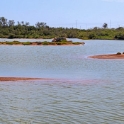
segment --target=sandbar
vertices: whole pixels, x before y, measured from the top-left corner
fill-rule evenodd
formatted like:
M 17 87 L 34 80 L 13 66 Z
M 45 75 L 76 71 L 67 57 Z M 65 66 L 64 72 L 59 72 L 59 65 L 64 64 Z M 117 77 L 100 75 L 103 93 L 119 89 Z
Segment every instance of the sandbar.
M 31 80 L 29 81 L 38 80 L 51 80 L 53 79 L 45 78 L 35 78 L 21 77 L 0 77 L 0 81 L 26 81 Z
M 89 58 L 100 59 L 124 59 L 124 54 L 116 55 L 118 54 L 105 54 L 103 55 L 99 55 L 89 56 Z

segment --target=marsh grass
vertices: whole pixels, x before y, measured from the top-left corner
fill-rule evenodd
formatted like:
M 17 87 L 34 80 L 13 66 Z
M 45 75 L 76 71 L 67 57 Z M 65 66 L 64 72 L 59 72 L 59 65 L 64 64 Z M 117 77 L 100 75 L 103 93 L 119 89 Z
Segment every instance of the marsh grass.
M 31 45 L 33 43 L 29 42 L 22 42 L 23 45 Z
M 30 41 L 24 42 L 14 41 L 10 41 L 0 42 L 0 45 L 79 45 L 84 43 L 80 42 L 75 42 L 63 40 L 59 42 L 47 42 L 49 41 L 39 42 L 40 41 L 36 42 L 28 42 Z
M 71 44 L 78 45 L 82 44 L 84 43 L 78 42 L 74 42 Z
M 41 45 L 49 45 L 49 42 L 45 41 L 41 43 L 43 44 Z

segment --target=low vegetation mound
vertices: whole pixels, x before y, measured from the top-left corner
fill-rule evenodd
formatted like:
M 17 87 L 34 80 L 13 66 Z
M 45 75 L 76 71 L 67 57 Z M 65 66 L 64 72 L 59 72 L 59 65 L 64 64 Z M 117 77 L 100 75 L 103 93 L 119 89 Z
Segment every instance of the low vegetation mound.
M 124 59 L 124 51 L 123 53 L 119 52 L 115 53 L 117 54 L 110 54 L 98 55 L 90 56 L 89 58 L 103 59 Z
M 83 46 L 84 42 L 77 42 L 67 41 L 66 38 L 62 38 L 58 37 L 60 38 L 55 38 L 51 41 L 53 42 L 43 41 L 45 42 L 28 42 L 30 41 L 24 42 L 14 41 L 10 41 L 0 42 L 0 45 L 81 45 L 82 44 Z

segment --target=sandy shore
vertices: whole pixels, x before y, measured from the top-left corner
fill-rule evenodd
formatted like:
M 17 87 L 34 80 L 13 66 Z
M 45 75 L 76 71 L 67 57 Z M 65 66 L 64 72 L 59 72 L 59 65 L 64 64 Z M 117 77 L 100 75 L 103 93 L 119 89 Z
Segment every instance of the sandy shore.
M 45 78 L 33 78 L 19 77 L 0 77 L 0 81 L 22 81 L 35 80 L 53 80 L 51 79 L 47 78 L 49 79 Z
M 102 59 L 124 59 L 124 54 L 119 55 L 115 54 L 107 54 L 105 55 L 99 55 L 89 56 L 89 58 Z

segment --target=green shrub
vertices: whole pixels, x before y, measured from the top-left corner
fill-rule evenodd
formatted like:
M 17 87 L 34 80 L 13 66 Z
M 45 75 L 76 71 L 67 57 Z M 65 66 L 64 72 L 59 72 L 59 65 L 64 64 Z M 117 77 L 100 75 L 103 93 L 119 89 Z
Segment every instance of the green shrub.
M 63 41 L 62 40 L 61 45 L 65 45 L 68 44 L 67 41 Z
M 13 42 L 8 42 L 7 40 L 6 44 L 9 45 L 13 45 Z
M 20 44 L 20 42 L 18 41 L 13 41 L 13 44 Z
M 15 35 L 14 34 L 10 34 L 8 38 L 11 39 L 15 38 Z
M 49 42 L 49 45 L 57 45 L 56 42 Z
M 57 45 L 62 45 L 62 43 L 60 42 L 56 42 Z
M 70 43 L 73 43 L 71 40 L 66 42 Z
M 26 45 L 31 45 L 33 43 L 29 42 L 24 42 L 21 44 Z
M 60 42 L 64 41 L 67 42 L 66 38 L 64 37 L 56 37 L 51 41 L 54 42 Z
M 41 45 L 43 43 L 39 42 L 36 42 L 37 45 Z
M 41 43 L 43 44 L 41 45 L 49 45 L 49 42 L 45 41 Z
M 80 42 L 73 42 L 74 45 L 79 45 L 83 43 Z

